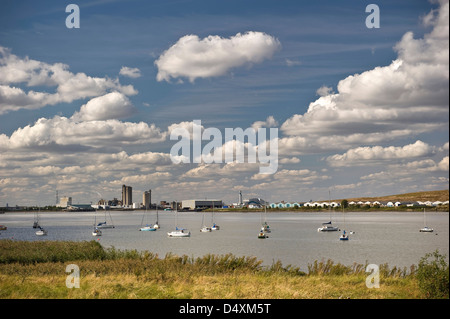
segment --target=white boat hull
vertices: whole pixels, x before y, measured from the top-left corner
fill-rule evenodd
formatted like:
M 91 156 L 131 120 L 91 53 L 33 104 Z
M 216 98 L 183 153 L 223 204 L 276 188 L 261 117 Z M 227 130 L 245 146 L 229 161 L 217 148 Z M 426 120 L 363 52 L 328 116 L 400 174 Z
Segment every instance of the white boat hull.
M 213 228 L 209 227 L 204 226 L 204 227 L 200 229 L 200 232 L 210 232 L 213 230 L 211 229 Z
M 40 230 L 36 232 L 36 235 L 39 236 L 43 236 L 47 235 L 47 231 L 45 230 Z
M 167 233 L 168 237 L 190 237 L 190 232 L 185 232 L 180 230 L 176 230 L 176 231 L 169 232 Z
M 425 227 L 419 230 L 421 232 L 431 232 L 435 231 L 431 228 Z
M 139 231 L 156 231 L 156 228 L 155 227 L 147 226 L 139 229 L 141 230 Z
M 97 228 L 100 229 L 105 229 L 116 228 L 112 225 L 98 225 Z
M 318 232 L 325 232 L 334 231 L 338 231 L 339 229 L 340 228 L 331 226 L 326 226 L 324 227 L 318 228 Z

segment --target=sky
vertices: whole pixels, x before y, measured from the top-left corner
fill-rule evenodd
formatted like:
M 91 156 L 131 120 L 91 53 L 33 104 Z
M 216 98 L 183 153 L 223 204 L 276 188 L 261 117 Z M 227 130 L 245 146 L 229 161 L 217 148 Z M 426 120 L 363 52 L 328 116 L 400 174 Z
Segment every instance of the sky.
M 297 202 L 395 194 L 449 188 L 449 0 L 429 1 L 384 0 L 252 1 L 147 1 L 139 0 L 57 1 L 5 0 L 0 3 L 0 205 L 55 205 L 56 196 L 71 196 L 76 204 L 95 203 L 100 199 L 121 198 L 121 185 L 133 186 L 133 202 L 142 202 L 142 192 L 152 189 L 152 202 L 191 199 L 221 199 L 227 204 L 237 203 L 240 190 L 244 198 L 261 197 L 271 202 L 286 201 Z M 199 163 L 174 163 L 169 153 L 177 141 L 169 137 L 177 127 L 193 132 L 193 120 L 201 121 L 201 131 L 214 127 L 224 135 L 227 128 L 278 128 L 278 169 L 271 174 L 260 174 L 261 162 Z M 68 28 L 66 6 L 72 3 L 79 6 L 79 28 Z M 379 7 L 379 28 L 369 28 L 365 20 L 375 12 L 365 10 L 371 2 Z M 244 140 L 246 151 L 260 147 Z

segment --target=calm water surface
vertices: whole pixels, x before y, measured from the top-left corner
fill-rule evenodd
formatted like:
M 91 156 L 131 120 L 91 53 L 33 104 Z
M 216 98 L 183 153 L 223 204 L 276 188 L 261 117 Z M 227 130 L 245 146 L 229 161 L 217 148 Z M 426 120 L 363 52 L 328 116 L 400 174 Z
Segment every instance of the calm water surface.
M 332 214 L 333 224 L 343 229 L 355 232 L 346 243 L 339 240 L 340 232 L 317 233 L 317 228 L 330 219 L 329 213 L 267 213 L 266 219 L 272 230 L 267 239 L 258 239 L 257 235 L 260 228 L 262 217 L 261 213 L 215 213 L 215 219 L 221 230 L 201 234 L 202 214 L 205 214 L 205 224 L 211 225 L 212 215 L 208 213 L 182 212 L 178 213 L 178 226 L 189 229 L 191 238 L 167 238 L 167 232 L 175 229 L 176 219 L 175 212 L 159 212 L 160 229 L 154 232 L 143 232 L 139 231 L 144 215 L 144 223 L 153 223 L 156 219 L 156 211 L 150 211 L 145 214 L 141 211 L 129 212 L 113 211 L 105 215 L 104 212 L 62 213 L 40 213 L 41 225 L 49 231 L 47 236 L 36 236 L 33 227 L 34 213 L 7 213 L 0 215 L 0 222 L 9 228 L 5 231 L 0 231 L 0 239 L 31 240 L 72 240 L 76 241 L 97 240 L 105 247 L 113 246 L 118 249 L 127 249 L 148 250 L 163 257 L 168 253 L 198 257 L 209 253 L 220 254 L 232 253 L 237 256 L 254 256 L 263 261 L 263 265 L 270 265 L 279 259 L 285 266 L 289 264 L 296 266 L 305 271 L 308 265 L 316 260 L 332 260 L 349 266 L 355 262 L 363 264 L 367 262 L 377 264 L 387 263 L 391 266 L 408 267 L 419 262 L 424 255 L 438 249 L 441 254 L 449 255 L 449 212 L 427 212 L 427 224 L 436 230 L 432 233 L 420 233 L 419 229 L 423 227 L 423 214 L 418 212 L 383 212 L 361 213 L 352 212 Z M 107 223 L 114 223 L 115 229 L 102 229 L 103 235 L 97 238 L 91 235 L 95 218 L 97 222 L 104 221 L 106 216 Z

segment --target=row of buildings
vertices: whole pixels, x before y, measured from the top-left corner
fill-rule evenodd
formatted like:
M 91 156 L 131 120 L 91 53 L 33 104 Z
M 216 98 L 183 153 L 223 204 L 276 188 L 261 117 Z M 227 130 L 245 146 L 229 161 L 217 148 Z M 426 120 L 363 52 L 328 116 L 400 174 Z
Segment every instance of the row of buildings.
M 365 206 L 376 207 L 398 207 L 402 206 L 411 207 L 422 207 L 420 206 L 434 207 L 442 205 L 449 205 L 449 201 L 433 201 L 435 202 L 427 201 L 424 202 L 420 201 L 407 202 L 393 201 L 356 201 L 348 202 L 349 207 Z M 276 203 L 270 203 L 267 207 L 276 208 L 286 208 L 305 207 L 309 207 L 313 208 L 315 207 L 319 207 L 323 208 L 328 207 L 336 208 L 341 206 L 341 203 L 337 202 L 307 202 L 303 203 L 293 202 L 278 202 Z
M 142 203 L 133 202 L 133 191 L 131 186 L 122 185 L 122 196 L 121 200 L 115 198 L 109 201 L 102 199 L 96 204 L 72 204 L 72 197 L 61 197 L 57 206 L 71 210 L 109 209 L 111 208 L 132 209 L 149 209 L 158 207 L 163 209 L 194 210 L 199 210 L 215 208 L 246 208 L 250 209 L 267 207 L 272 209 L 299 208 L 303 207 L 318 208 L 337 208 L 341 206 L 341 202 L 331 201 L 285 202 L 285 201 L 270 203 L 261 198 L 257 198 L 243 199 L 242 192 L 239 192 L 239 198 L 238 202 L 228 206 L 224 204 L 222 200 L 218 199 L 195 199 L 183 200 L 180 202 L 170 202 L 162 201 L 158 204 L 152 204 L 151 190 L 144 191 L 142 195 Z M 443 205 L 448 205 L 450 201 L 424 201 L 405 202 L 395 201 L 351 201 L 347 203 L 349 207 L 361 207 L 365 206 L 376 207 L 397 207 L 401 206 L 412 207 L 431 207 Z

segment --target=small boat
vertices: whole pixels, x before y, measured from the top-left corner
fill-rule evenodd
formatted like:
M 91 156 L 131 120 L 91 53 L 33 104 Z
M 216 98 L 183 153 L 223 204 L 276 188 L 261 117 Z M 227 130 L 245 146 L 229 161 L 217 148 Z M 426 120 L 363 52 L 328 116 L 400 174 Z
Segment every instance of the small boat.
M 152 225 L 147 225 L 145 226 L 140 228 L 140 231 L 156 231 L 156 228 Z
M 266 207 L 267 209 L 267 205 L 268 204 L 264 203 L 265 210 L 264 211 L 264 223 L 261 225 L 263 226 L 262 230 L 266 233 L 271 233 L 271 231 L 270 227 L 267 222 L 266 218 L 267 214 Z
M 264 228 L 261 228 L 260 233 L 259 231 L 258 237 L 259 239 L 263 239 L 268 238 L 268 235 L 265 233 Z
M 180 229 L 177 227 L 175 231 L 172 231 L 167 233 L 168 237 L 190 237 L 190 232 L 184 229 Z
M 39 225 L 39 229 L 40 230 L 36 231 L 36 235 L 39 236 L 43 236 L 47 235 L 48 231 L 43 228 L 40 226 Z
M 111 222 L 111 224 L 107 224 L 106 217 L 106 209 L 105 211 L 105 221 L 103 222 L 98 223 L 96 226 L 98 229 L 102 229 L 115 228 L 114 224 L 112 222 L 112 218 L 110 212 L 109 215 Z M 97 214 L 97 211 L 96 212 Z
M 113 225 L 108 225 L 106 221 L 105 222 L 101 222 L 96 225 L 96 226 L 98 229 L 102 229 L 115 228 L 115 226 Z
M 0 230 L 7 230 L 7 226 L 3 225 L 0 225 Z
M 213 205 L 212 210 L 213 208 L 212 215 L 212 219 L 213 227 L 212 225 L 211 230 L 220 230 L 220 226 L 215 223 L 214 218 L 214 202 L 213 200 Z
M 334 231 L 338 231 L 340 230 L 338 227 L 332 226 L 332 221 L 331 223 L 332 218 L 331 205 L 331 199 L 330 190 L 329 192 L 329 207 L 330 221 L 328 222 L 322 223 L 322 227 L 318 228 L 317 232 L 325 232 Z
M 153 225 L 146 224 L 145 226 L 140 228 L 139 230 L 142 231 L 156 231 L 158 227 L 160 226 L 156 227 Z M 142 218 L 141 225 L 142 226 L 144 219 L 144 218 L 147 214 L 147 210 L 145 210 L 145 213 L 144 213 Z M 154 225 L 157 225 L 157 221 L 156 224 Z
M 203 225 L 200 230 L 200 232 L 210 232 L 212 231 L 212 227 L 205 226 L 204 221 L 204 213 L 202 213 L 202 225 Z
M 426 226 L 424 227 L 418 231 L 422 232 L 432 232 L 435 230 L 431 228 L 430 228 Z
M 92 236 L 97 236 L 97 237 L 102 235 L 102 234 L 101 230 L 96 227 L 95 227 L 92 233 Z
M 340 235 L 340 240 L 345 241 L 347 241 L 349 239 L 348 235 L 347 235 L 345 230 L 343 230 L 343 232 L 341 236 Z
M 344 229 L 342 235 L 340 236 L 340 240 L 343 241 L 348 241 L 349 239 L 348 235 L 345 230 L 346 229 Z M 343 212 L 344 226 L 345 228 L 346 223 L 345 225 L 345 217 L 344 206 L 342 212 Z M 349 232 L 352 233 L 354 232 Z
M 200 232 L 210 232 L 212 231 L 212 227 L 204 226 L 200 229 Z
M 425 208 L 424 210 L 424 227 L 419 230 L 419 232 L 431 232 L 435 231 L 433 229 L 428 227 L 427 225 L 426 227 L 427 222 L 426 224 L 426 219 Z
M 158 220 L 158 209 L 156 206 L 156 221 L 154 225 L 153 224 L 153 228 L 158 229 L 160 228 Z
M 39 217 L 40 207 L 39 210 L 36 214 L 35 212 L 33 227 L 34 229 L 39 228 Z
M 173 231 L 167 233 L 168 237 L 190 237 L 190 233 L 187 229 L 179 228 L 178 227 L 178 211 L 177 208 L 175 212 L 176 216 L 176 224 L 175 222 L 176 229 Z M 178 206 L 176 202 L 176 207 Z
M 338 231 L 339 229 L 338 227 L 332 226 L 331 221 L 330 222 L 322 223 L 322 227 L 318 228 L 318 232 L 323 232 L 334 231 Z

